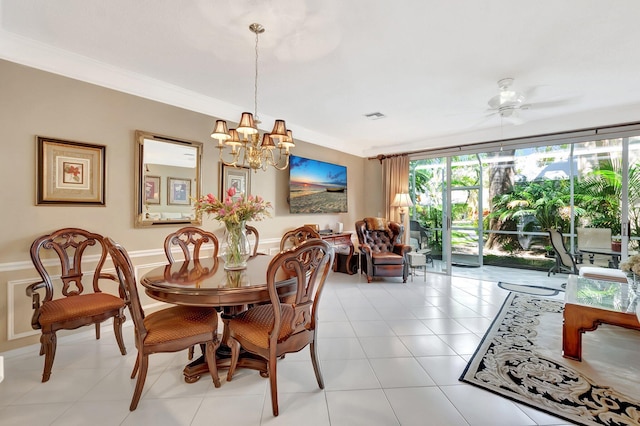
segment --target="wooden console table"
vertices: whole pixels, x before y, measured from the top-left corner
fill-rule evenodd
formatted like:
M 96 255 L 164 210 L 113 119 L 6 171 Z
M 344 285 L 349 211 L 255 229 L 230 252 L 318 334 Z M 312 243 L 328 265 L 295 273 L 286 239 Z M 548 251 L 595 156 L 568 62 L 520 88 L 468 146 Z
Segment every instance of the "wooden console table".
M 337 254 L 346 254 L 345 265 L 346 265 L 345 272 L 351 275 L 358 271 L 352 271 L 350 266 L 354 251 L 354 246 L 352 240 L 352 233 L 348 232 L 341 233 L 320 233 L 321 238 L 333 246 Z M 333 268 L 334 271 L 338 271 L 338 256 L 335 257 Z

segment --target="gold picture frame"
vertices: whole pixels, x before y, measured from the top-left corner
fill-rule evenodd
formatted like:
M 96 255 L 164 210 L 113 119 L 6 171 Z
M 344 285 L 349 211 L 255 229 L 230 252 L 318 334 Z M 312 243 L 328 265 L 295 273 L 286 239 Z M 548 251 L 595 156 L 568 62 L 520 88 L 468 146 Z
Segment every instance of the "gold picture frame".
M 144 198 L 145 204 L 160 204 L 161 184 L 161 176 L 144 175 Z
M 168 189 L 167 200 L 169 205 L 191 205 L 191 180 L 187 179 L 172 177 L 167 177 L 168 185 Z
M 250 195 L 251 189 L 250 183 L 251 175 L 251 170 L 247 167 L 243 167 L 239 166 L 235 167 L 231 166 L 227 166 L 223 163 L 220 163 L 221 171 L 220 199 L 226 198 L 228 189 L 235 186 L 236 190 L 236 195 L 232 198 L 236 199 L 241 197 L 245 199 Z
M 100 206 L 106 206 L 105 198 L 106 192 L 105 184 L 106 168 L 106 146 L 37 136 L 36 205 L 59 204 L 66 204 Z

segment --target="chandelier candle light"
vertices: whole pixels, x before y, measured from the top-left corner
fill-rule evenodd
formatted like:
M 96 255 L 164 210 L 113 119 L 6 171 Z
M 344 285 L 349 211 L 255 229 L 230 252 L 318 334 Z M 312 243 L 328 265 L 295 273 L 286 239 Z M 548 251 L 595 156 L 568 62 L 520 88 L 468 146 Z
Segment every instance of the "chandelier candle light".
M 224 223 L 226 246 L 224 254 L 225 270 L 238 270 L 246 268 L 251 249 L 246 233 L 246 221 L 254 220 L 258 221 L 270 216 L 269 209 L 273 208 L 270 202 L 265 201 L 262 197 L 250 195 L 245 199 L 240 193 L 236 193 L 235 187 L 230 187 L 226 193 L 225 199 L 217 199 L 214 195 L 209 194 L 200 198 L 195 201 L 195 210 L 198 215 L 205 213 Z
M 264 133 L 261 138 L 257 126 L 260 122 L 257 111 L 258 75 L 258 35 L 265 31 L 264 27 L 256 22 L 249 26 L 250 31 L 255 34 L 255 67 L 254 90 L 254 114 L 243 111 L 237 129 L 229 129 L 225 120 L 217 120 L 211 137 L 218 140 L 218 145 L 220 161 L 227 166 L 247 166 L 256 172 L 260 169 L 265 170 L 270 166 L 282 171 L 288 168 L 290 149 L 295 147 L 291 131 L 286 128 L 285 121 L 280 119 L 276 120 L 271 133 Z M 279 149 L 278 160 L 275 159 L 274 152 L 275 148 Z M 227 150 L 231 159 L 227 162 L 224 157 Z

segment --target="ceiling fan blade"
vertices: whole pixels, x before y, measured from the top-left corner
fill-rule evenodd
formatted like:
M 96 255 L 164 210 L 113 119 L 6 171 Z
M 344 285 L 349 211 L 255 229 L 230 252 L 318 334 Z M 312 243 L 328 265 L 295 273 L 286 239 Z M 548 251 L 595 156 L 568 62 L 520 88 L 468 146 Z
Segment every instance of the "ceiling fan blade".
M 580 96 L 570 96 L 572 97 L 559 98 L 555 99 L 543 100 L 535 102 L 528 103 L 521 106 L 521 109 L 526 109 L 533 108 L 537 109 L 546 108 L 553 108 L 560 107 L 576 103 Z
M 484 115 L 485 116 L 481 119 L 475 122 L 471 125 L 466 128 L 471 129 L 476 129 L 480 128 L 487 123 L 491 121 L 494 117 L 498 116 L 499 118 L 499 112 L 497 111 L 493 111 L 488 114 Z
M 492 97 L 488 102 L 490 109 L 495 110 L 499 108 L 500 104 L 500 95 L 499 95 Z

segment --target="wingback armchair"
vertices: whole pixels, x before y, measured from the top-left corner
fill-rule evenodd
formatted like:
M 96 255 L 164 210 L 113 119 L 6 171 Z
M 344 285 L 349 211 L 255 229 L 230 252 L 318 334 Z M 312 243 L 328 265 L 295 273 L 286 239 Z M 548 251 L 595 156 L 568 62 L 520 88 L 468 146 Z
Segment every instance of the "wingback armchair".
M 366 218 L 356 222 L 355 226 L 362 258 L 361 272 L 367 274 L 367 281 L 371 283 L 373 276 L 386 277 L 395 277 L 402 276 L 405 283 L 408 275 L 408 262 L 407 255 L 411 250 L 411 246 L 399 243 L 398 238 L 402 231 L 402 227 L 397 223 L 387 221 L 381 218 Z

